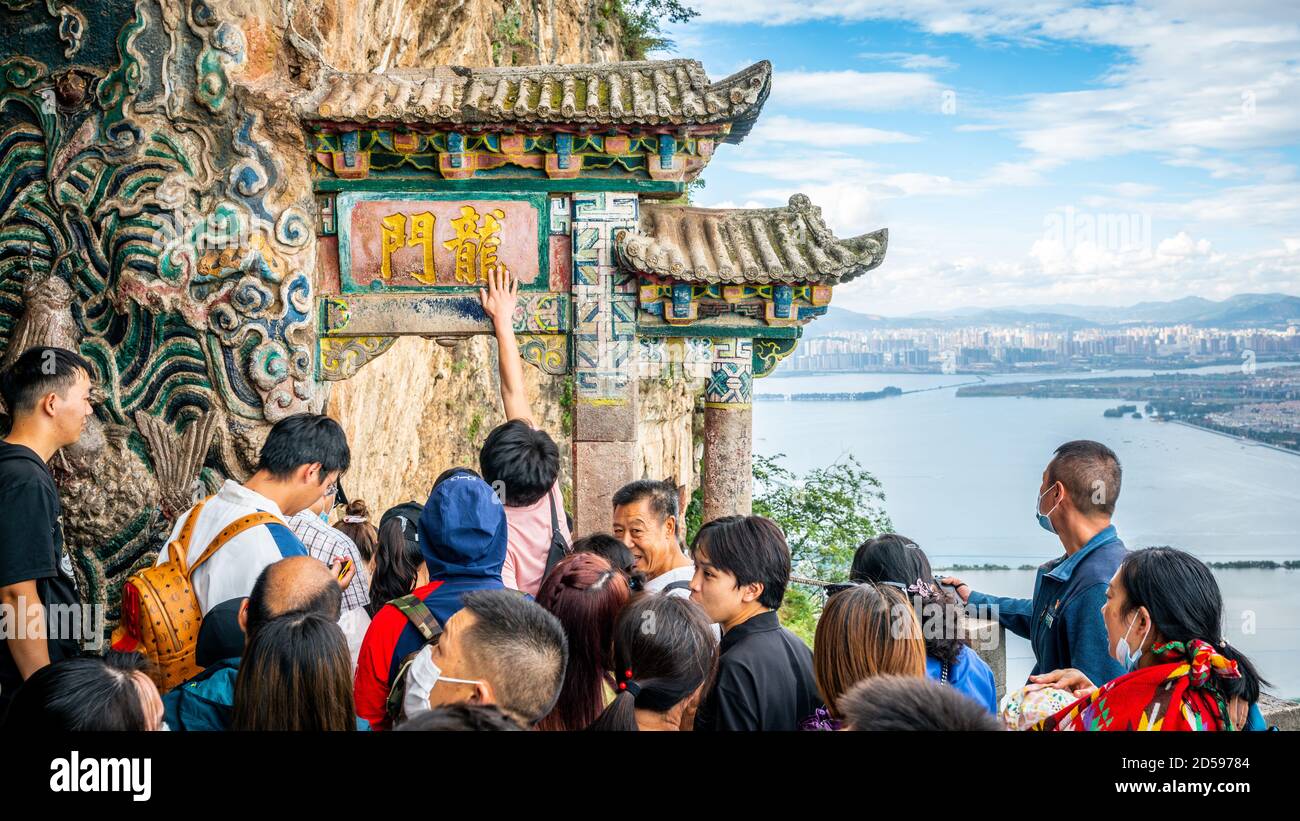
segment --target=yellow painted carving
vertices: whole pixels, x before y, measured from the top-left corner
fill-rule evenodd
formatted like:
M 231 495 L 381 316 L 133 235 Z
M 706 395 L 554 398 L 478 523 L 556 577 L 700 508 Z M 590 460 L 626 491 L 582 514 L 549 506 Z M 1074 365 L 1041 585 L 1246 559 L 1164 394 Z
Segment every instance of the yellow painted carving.
M 501 242 L 500 235 L 505 215 L 503 211 L 495 209 L 483 215 L 481 226 L 479 213 L 471 206 L 461 206 L 461 217 L 451 221 L 457 236 L 444 242 L 444 247 L 452 251 L 454 256 L 454 275 L 457 282 L 472 284 L 486 282 L 485 272 L 489 266 L 497 265 L 497 250 Z
M 382 229 L 381 242 L 382 251 L 381 272 L 382 279 L 389 280 L 392 276 L 391 263 L 391 257 L 394 252 L 403 248 L 405 244 L 406 220 L 405 215 L 399 213 L 389 215 L 383 218 L 381 222 Z
M 406 215 L 399 213 L 391 214 L 381 219 L 381 246 L 382 250 L 381 275 L 384 280 L 390 279 L 392 275 L 391 259 L 394 253 L 406 247 L 422 247 L 422 271 L 412 273 L 413 278 L 425 284 L 436 284 L 436 270 L 434 258 L 434 231 L 437 219 L 432 213 L 424 212 L 410 216 L 409 235 Z
M 413 246 L 418 245 L 422 248 L 423 260 L 422 272 L 413 274 L 414 279 L 423 283 L 431 285 L 436 284 L 436 271 L 434 259 L 434 230 L 437 218 L 431 213 L 425 212 L 412 215 L 410 238 L 407 244 Z

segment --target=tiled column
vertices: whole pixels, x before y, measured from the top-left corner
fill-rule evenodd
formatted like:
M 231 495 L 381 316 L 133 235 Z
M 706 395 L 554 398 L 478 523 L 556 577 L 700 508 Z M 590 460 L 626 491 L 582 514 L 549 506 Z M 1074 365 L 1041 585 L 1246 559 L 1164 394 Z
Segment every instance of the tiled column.
M 752 340 L 746 338 L 714 339 L 712 366 L 705 396 L 705 431 L 703 481 L 703 518 L 705 522 L 727 515 L 750 515 L 752 508 Z
M 635 472 L 636 413 L 636 379 L 633 373 L 637 295 L 637 278 L 618 269 L 613 255 L 616 232 L 636 227 L 639 205 L 636 193 L 585 193 L 574 195 L 572 213 L 575 389 L 573 442 L 574 514 L 575 536 L 611 530 L 611 497 L 620 486 L 639 477 Z

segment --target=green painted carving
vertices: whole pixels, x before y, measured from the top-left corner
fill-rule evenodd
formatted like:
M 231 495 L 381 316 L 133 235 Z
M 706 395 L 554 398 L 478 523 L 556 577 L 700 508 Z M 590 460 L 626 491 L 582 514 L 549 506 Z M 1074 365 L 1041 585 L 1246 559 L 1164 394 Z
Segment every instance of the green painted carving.
M 312 280 L 315 246 L 306 203 L 282 199 L 284 170 L 264 132 L 260 111 L 247 109 L 233 96 L 228 70 L 244 60 L 245 39 L 237 24 L 201 1 L 105 0 L 96 4 L 93 27 L 69 4 L 0 0 L 0 92 L 0 352 L 8 362 L 32 344 L 58 344 L 80 350 L 97 371 L 96 416 L 78 444 L 64 450 L 52 463 L 65 509 L 64 529 L 84 597 L 107 605 L 111 627 L 124 577 L 151 560 L 176 514 L 225 478 L 247 475 L 267 425 L 288 414 L 317 407 Z M 46 36 L 22 37 L 19 31 L 41 31 L 40 14 L 57 19 Z
M 524 361 L 537 367 L 547 374 L 562 375 L 568 372 L 569 356 L 569 344 L 567 335 L 519 335 L 517 339 L 521 357 Z
M 752 363 L 753 377 L 758 378 L 769 375 L 783 359 L 794 350 L 798 342 L 797 338 L 785 339 L 755 339 L 753 344 Z

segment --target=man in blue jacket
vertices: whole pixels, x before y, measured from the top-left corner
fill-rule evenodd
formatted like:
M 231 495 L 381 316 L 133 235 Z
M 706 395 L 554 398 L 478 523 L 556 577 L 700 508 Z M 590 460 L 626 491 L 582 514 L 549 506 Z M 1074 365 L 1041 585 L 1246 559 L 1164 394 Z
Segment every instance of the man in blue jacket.
M 1124 667 L 1113 657 L 1101 613 L 1109 580 L 1118 568 L 1127 550 L 1110 522 L 1121 487 L 1121 467 L 1115 452 L 1101 443 L 1079 439 L 1060 446 L 1044 472 L 1034 513 L 1041 527 L 1058 537 L 1066 553 L 1039 566 L 1032 599 L 998 597 L 974 591 L 957 577 L 944 578 L 969 605 L 996 607 L 999 621 L 1008 630 L 1031 641 L 1036 660 L 1031 676 L 1065 668 L 1078 668 L 1098 685 L 1124 674 Z

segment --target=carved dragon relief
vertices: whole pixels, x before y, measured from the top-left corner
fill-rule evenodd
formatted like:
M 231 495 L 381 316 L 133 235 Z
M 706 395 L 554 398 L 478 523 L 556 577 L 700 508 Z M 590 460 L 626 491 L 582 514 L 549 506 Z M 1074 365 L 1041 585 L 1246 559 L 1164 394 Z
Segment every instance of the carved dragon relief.
M 58 454 L 52 463 L 64 506 L 64 530 L 84 598 L 107 605 L 111 629 L 123 578 L 152 559 L 174 516 L 226 478 L 249 474 L 268 427 L 284 415 L 318 408 L 323 398 L 315 382 L 311 271 L 315 265 L 309 185 L 296 185 L 263 124 L 270 114 L 239 92 L 237 72 L 245 60 L 246 39 L 225 2 L 194 0 L 108 0 L 98 5 L 93 28 L 70 3 L 0 0 L 0 33 L 35 32 L 17 53 L 0 54 L 0 365 L 7 365 L 31 345 L 57 345 L 80 351 L 96 369 L 95 414 L 80 442 Z

